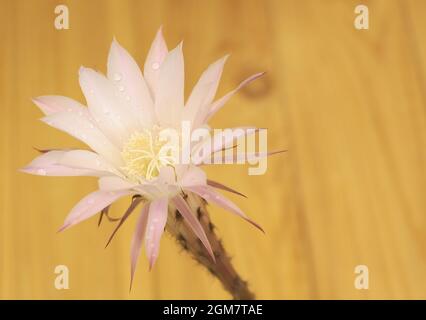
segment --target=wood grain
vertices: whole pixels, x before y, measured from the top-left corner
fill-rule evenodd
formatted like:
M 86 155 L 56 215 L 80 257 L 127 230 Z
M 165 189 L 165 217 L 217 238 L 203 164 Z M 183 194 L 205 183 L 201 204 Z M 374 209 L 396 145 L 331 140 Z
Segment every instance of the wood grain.
M 0 170 L 0 298 L 27 299 L 115 298 L 119 299 L 190 298 L 225 299 L 230 298 L 217 281 L 179 250 L 172 239 L 165 237 L 161 244 L 161 254 L 153 271 L 149 272 L 146 258 L 141 258 L 131 294 L 128 290 L 130 272 L 129 249 L 135 218 L 131 217 L 107 250 L 103 247 L 114 225 L 106 223 L 99 229 L 94 218 L 62 234 L 55 233 L 68 212 L 81 197 L 96 187 L 96 180 L 89 178 L 42 178 L 19 173 L 18 169 L 29 162 L 36 154 L 32 147 L 82 146 L 73 139 L 36 121 L 42 116 L 29 98 L 45 94 L 60 94 L 84 101 L 78 85 L 77 71 L 81 64 L 104 72 L 110 43 L 114 35 L 141 65 L 157 28 L 162 24 L 170 48 L 184 38 L 187 94 L 207 64 L 231 52 L 219 91 L 219 96 L 236 86 L 244 77 L 259 71 L 268 71 L 267 76 L 243 90 L 212 122 L 217 127 L 252 125 L 268 128 L 269 149 L 289 149 L 289 153 L 269 158 L 267 174 L 260 176 L 247 176 L 247 167 L 227 166 L 209 168 L 209 175 L 247 194 L 249 199 L 233 198 L 250 216 L 265 228 L 266 237 L 239 219 L 213 206 L 209 207 L 210 213 L 237 268 L 259 298 L 286 299 L 302 298 L 315 299 L 426 298 L 426 87 L 425 0 L 378 0 L 362 1 L 370 8 L 370 29 L 361 31 L 354 29 L 354 8 L 360 1 L 320 0 L 102 1 L 0 0 L 0 31 L 2 42 L 0 50 Z M 54 7 L 59 3 L 69 5 L 71 29 L 59 31 L 54 28 Z M 62 263 L 70 269 L 70 290 L 56 290 L 54 268 Z M 356 290 L 354 268 L 361 264 L 369 266 L 370 290 Z M 128 204 L 123 200 L 112 211 L 117 215 Z

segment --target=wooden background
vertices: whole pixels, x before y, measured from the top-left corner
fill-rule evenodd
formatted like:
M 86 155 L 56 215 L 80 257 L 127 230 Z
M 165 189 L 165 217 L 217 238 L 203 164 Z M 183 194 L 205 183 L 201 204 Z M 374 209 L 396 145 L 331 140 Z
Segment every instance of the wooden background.
M 108 50 L 113 36 L 142 64 L 157 28 L 162 24 L 170 48 L 183 39 L 186 67 L 187 93 L 207 64 L 227 53 L 231 53 L 218 94 L 224 94 L 251 73 L 265 70 L 269 73 L 235 97 L 213 121 L 216 126 L 256 125 L 269 128 L 269 149 L 287 148 L 290 152 L 269 159 L 267 175 L 248 177 L 246 166 L 211 168 L 209 174 L 247 194 L 249 199 L 235 199 L 240 206 L 266 229 L 266 237 L 246 223 L 214 207 L 210 210 L 236 266 L 260 298 L 284 299 L 363 298 L 426 298 L 426 30 L 426 0 L 381 0 L 362 1 L 370 8 L 370 30 L 359 31 L 354 28 L 354 8 L 361 1 L 327 0 L 263 1 L 259 0 L 163 1 L 96 1 L 0 0 L 0 177 L 0 298 L 84 298 L 150 299 L 155 298 L 230 298 L 218 282 L 180 251 L 170 236 L 162 240 L 160 257 L 153 271 L 149 272 L 145 256 L 140 261 L 133 290 L 129 295 L 129 246 L 135 220 L 131 218 L 107 250 L 103 246 L 113 226 L 107 223 L 98 229 L 94 218 L 62 234 L 55 233 L 74 203 L 97 186 L 92 178 L 45 178 L 18 173 L 17 169 L 30 161 L 36 154 L 32 147 L 81 146 L 75 140 L 37 121 L 42 115 L 29 98 L 45 94 L 61 94 L 84 101 L 78 85 L 77 72 L 80 64 L 105 71 Z M 54 27 L 54 7 L 64 2 L 70 9 L 70 30 L 57 31 Z M 370 273 L 370 289 L 361 291 L 354 289 L 354 267 L 361 264 L 368 265 Z M 70 269 L 70 289 L 59 291 L 54 288 L 54 267 L 62 263 Z M 115 207 L 122 210 L 125 202 Z

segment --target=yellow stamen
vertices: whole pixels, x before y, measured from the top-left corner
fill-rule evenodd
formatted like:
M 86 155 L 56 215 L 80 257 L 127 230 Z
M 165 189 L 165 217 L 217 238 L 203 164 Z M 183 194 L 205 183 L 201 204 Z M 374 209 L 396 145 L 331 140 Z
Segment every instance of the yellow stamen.
M 144 130 L 133 133 L 125 144 L 121 153 L 123 160 L 125 164 L 122 169 L 129 179 L 136 182 L 140 182 L 144 180 L 151 180 L 158 176 L 160 171 L 161 167 L 175 164 L 176 160 L 172 153 L 173 149 L 166 141 L 159 141 L 159 128 L 155 128 L 152 130 Z

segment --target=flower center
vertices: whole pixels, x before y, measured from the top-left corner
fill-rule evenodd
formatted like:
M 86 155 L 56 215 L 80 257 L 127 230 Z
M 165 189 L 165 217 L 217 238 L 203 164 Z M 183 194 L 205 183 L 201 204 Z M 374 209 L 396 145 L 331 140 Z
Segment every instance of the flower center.
M 160 128 L 154 128 L 151 130 L 144 130 L 135 132 L 130 136 L 129 140 L 125 143 L 121 154 L 125 164 L 122 169 L 129 179 L 135 182 L 141 182 L 144 180 L 152 180 L 158 176 L 161 168 L 168 165 L 172 166 L 177 162 L 174 156 L 173 151 L 176 146 L 171 145 L 168 141 L 160 137 Z

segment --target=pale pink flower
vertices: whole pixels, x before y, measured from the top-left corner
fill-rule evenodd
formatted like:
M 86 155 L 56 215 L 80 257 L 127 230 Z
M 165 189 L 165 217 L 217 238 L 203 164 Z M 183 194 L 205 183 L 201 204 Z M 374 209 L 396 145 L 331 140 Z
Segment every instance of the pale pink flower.
M 28 173 L 45 176 L 93 176 L 99 178 L 99 189 L 83 198 L 70 212 L 60 230 L 64 230 L 104 210 L 117 200 L 125 196 L 133 196 L 132 204 L 119 222 L 116 231 L 140 202 L 145 203 L 139 216 L 131 246 L 131 275 L 133 276 L 143 239 L 145 239 L 146 251 L 151 269 L 158 255 L 160 242 L 167 219 L 169 202 L 173 202 L 188 224 L 203 243 L 213 260 L 215 259 L 205 232 L 184 199 L 186 191 L 195 193 L 209 202 L 214 203 L 247 220 L 259 228 L 233 203 L 215 190 L 220 189 L 237 192 L 217 182 L 207 180 L 205 173 L 199 166 L 179 164 L 164 151 L 162 142 L 158 139 L 158 129 L 179 128 L 183 120 L 189 121 L 194 129 L 206 125 L 207 121 L 242 87 L 263 74 L 257 74 L 244 81 L 234 90 L 214 102 L 215 96 L 227 56 L 211 64 L 202 75 L 184 105 L 184 62 L 181 44 L 169 52 L 160 27 L 145 62 L 143 74 L 130 54 L 114 40 L 109 53 L 107 77 L 91 69 L 82 67 L 79 73 L 80 85 L 87 102 L 87 107 L 72 99 L 61 96 L 42 96 L 34 99 L 34 103 L 44 112 L 45 116 L 42 121 L 53 127 L 63 131 L 84 142 L 91 150 L 56 150 L 46 151 L 21 170 Z M 210 151 L 213 153 L 234 143 L 229 141 Z

